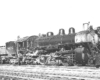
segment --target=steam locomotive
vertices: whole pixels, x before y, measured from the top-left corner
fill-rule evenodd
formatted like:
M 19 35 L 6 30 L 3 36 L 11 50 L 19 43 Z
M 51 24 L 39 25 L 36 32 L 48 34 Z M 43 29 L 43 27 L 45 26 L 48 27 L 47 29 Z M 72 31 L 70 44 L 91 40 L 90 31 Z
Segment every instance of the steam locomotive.
M 69 28 L 69 33 L 67 34 L 65 34 L 65 30 L 63 29 L 59 29 L 59 33 L 56 35 L 53 34 L 53 32 L 49 32 L 45 35 L 35 36 L 28 36 L 21 38 L 20 38 L 16 41 L 14 41 L 6 42 L 6 52 L 8 55 L 8 60 L 7 60 L 9 64 L 11 63 L 16 64 L 23 65 L 21 64 L 42 65 L 55 65 L 72 66 L 76 65 L 89 66 L 94 66 L 99 67 L 100 65 L 100 45 L 99 41 L 100 37 L 100 27 L 98 27 L 95 31 L 92 26 L 89 26 L 89 28 L 87 30 L 81 31 L 77 33 L 75 33 L 75 29 L 73 27 Z

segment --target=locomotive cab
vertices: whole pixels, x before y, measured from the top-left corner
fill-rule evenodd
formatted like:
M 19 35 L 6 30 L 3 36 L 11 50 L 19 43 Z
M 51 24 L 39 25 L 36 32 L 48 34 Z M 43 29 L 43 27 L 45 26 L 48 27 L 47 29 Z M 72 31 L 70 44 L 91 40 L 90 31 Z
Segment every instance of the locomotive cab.
M 90 42 L 94 44 L 94 45 L 98 43 L 99 39 L 99 37 L 98 36 L 92 28 L 90 25 L 90 28 L 88 30 L 82 31 L 77 33 L 75 37 L 75 43 Z
M 95 53 L 94 52 L 97 52 L 97 50 L 95 50 L 97 45 L 98 45 L 98 42 L 99 42 L 99 38 L 96 32 L 93 30 L 92 26 L 89 27 L 88 30 L 82 31 L 77 33 L 75 37 L 75 43 L 80 44 L 82 43 L 82 44 L 85 44 L 85 46 L 83 46 L 84 47 L 84 50 L 80 52 L 78 50 L 80 50 L 80 49 L 76 48 L 78 52 L 76 52 L 76 61 L 81 61 L 82 63 L 81 64 L 84 64 L 84 60 L 85 60 L 85 64 L 88 64 L 89 55 L 91 55 L 92 54 L 94 56 Z M 81 57 L 84 56 L 84 58 Z M 79 52 L 79 53 L 78 52 Z M 79 56 L 80 56 L 80 57 Z M 80 63 L 80 62 L 79 62 Z M 93 63 L 94 64 L 94 63 Z

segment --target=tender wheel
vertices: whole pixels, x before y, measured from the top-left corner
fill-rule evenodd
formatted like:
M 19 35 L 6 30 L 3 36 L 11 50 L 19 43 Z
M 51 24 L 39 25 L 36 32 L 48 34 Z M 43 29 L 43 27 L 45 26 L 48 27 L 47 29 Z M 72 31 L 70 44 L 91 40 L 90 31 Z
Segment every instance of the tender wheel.
M 72 60 L 70 59 L 64 59 L 62 62 L 63 65 L 66 66 L 74 66 L 74 64 Z
M 100 65 L 96 65 L 96 68 L 99 68 L 100 66 Z
M 86 64 L 83 60 L 82 65 L 82 66 L 86 66 Z
M 62 63 L 60 59 L 56 59 L 55 61 L 57 66 L 60 66 L 61 64 Z
M 45 65 L 46 63 L 46 59 L 47 61 L 46 57 L 42 56 L 40 58 L 40 63 L 41 65 Z
M 62 62 L 63 67 L 64 66 L 68 66 L 68 63 L 66 62 Z
M 96 63 L 95 64 L 96 68 L 99 68 L 100 66 L 100 54 L 96 55 Z

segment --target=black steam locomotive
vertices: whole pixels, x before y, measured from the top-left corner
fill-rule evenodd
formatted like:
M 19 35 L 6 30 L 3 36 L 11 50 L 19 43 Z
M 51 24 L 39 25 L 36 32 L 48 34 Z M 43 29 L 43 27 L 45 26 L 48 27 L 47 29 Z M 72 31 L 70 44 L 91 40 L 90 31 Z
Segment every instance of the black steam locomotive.
M 75 30 L 72 26 L 69 30 L 69 33 L 67 34 L 65 34 L 65 30 L 64 29 L 60 29 L 58 34 L 56 35 L 53 34 L 53 32 L 49 32 L 45 35 L 35 36 L 29 36 L 22 38 L 20 38 L 16 41 L 11 41 L 6 43 L 6 53 L 8 54 L 9 64 L 20 64 L 18 65 L 26 64 L 43 65 L 55 65 L 72 66 L 77 65 L 90 66 L 94 66 L 99 67 L 100 65 L 100 47 L 99 43 L 100 33 L 100 27 L 99 27 L 95 30 L 94 30 L 91 25 L 87 30 L 81 31 L 77 33 L 75 33 Z

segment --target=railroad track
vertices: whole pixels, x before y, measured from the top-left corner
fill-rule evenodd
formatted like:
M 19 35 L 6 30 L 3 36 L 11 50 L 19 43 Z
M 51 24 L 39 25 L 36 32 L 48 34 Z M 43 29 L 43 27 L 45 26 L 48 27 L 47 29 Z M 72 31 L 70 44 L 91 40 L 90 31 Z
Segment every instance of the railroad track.
M 0 66 L 0 77 L 2 77 L 2 80 L 4 79 L 5 80 L 4 78 L 7 78 L 7 80 L 100 80 L 100 69 L 93 68 L 91 67 L 92 68 L 88 67 L 60 67 L 44 66 Z

